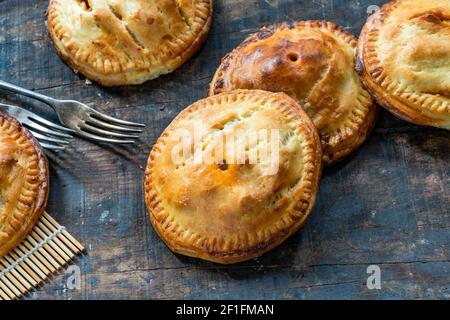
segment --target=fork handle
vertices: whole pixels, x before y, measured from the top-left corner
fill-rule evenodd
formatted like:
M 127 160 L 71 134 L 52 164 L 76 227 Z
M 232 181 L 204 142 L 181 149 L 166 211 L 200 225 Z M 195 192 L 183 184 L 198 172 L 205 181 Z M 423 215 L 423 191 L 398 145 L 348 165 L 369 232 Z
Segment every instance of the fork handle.
M 56 101 L 56 100 L 52 98 L 36 92 L 29 90 L 23 88 L 6 82 L 1 80 L 0 81 L 0 89 L 2 89 L 17 93 L 38 100 L 47 104 L 53 107 L 55 105 Z

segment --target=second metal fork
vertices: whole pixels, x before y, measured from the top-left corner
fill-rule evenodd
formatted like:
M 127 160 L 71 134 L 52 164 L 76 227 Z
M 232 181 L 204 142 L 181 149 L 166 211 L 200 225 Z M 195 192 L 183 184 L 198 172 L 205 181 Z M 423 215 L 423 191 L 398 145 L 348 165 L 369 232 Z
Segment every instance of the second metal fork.
M 40 143 L 43 148 L 50 150 L 64 150 L 66 145 L 68 145 L 73 137 L 70 135 L 73 131 L 64 127 L 60 126 L 18 106 L 8 105 L 0 103 L 0 111 L 1 111 L 17 119 L 21 124 L 27 128 Z
M 4 89 L 10 91 L 38 100 L 52 107 L 56 112 L 61 123 L 65 126 L 71 129 L 78 135 L 84 138 L 100 142 L 110 143 L 127 144 L 133 143 L 140 137 L 137 135 L 143 131 L 139 128 L 145 127 L 145 125 L 115 118 L 99 112 L 88 106 L 77 101 L 69 100 L 58 100 L 17 86 L 0 80 L 0 89 Z

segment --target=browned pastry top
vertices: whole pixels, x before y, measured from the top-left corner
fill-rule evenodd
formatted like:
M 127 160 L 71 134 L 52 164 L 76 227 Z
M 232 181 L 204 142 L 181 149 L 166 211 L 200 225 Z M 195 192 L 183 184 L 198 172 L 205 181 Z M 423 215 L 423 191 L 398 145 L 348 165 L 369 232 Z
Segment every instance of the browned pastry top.
M 161 237 L 172 250 L 179 253 L 221 263 L 233 263 L 253 258 L 275 247 L 300 228 L 306 220 L 314 206 L 321 170 L 321 149 L 319 137 L 312 123 L 295 101 L 284 94 L 253 90 L 239 90 L 201 100 L 184 110 L 165 131 L 154 146 L 150 155 L 145 177 L 145 196 L 152 223 Z M 180 138 L 183 133 L 188 136 L 197 138 L 198 144 L 189 143 L 181 162 L 175 161 L 173 157 L 179 150 Z M 205 155 L 214 150 L 223 137 L 242 138 L 231 144 L 226 144 L 215 154 L 214 161 L 206 161 Z M 275 170 L 268 170 L 276 158 L 263 151 L 270 140 L 278 149 L 278 164 Z M 267 129 L 267 133 L 255 140 L 251 140 L 252 133 Z M 231 161 L 236 150 L 243 150 L 241 161 Z M 269 140 L 269 133 L 272 129 L 279 133 L 279 139 Z M 251 161 L 251 154 L 258 154 L 258 161 Z
M 285 23 L 265 28 L 247 39 L 232 52 L 224 58 L 211 84 L 210 93 L 214 94 L 238 88 L 247 89 L 261 89 L 276 92 L 284 92 L 299 102 L 312 119 L 320 134 L 324 148 L 324 158 L 326 165 L 339 160 L 362 143 L 375 122 L 377 111 L 369 95 L 363 88 L 354 67 L 357 43 L 355 38 L 331 22 L 313 21 L 306 21 L 297 23 Z
M 191 57 L 205 40 L 211 24 L 212 8 L 212 0 L 54 0 L 50 0 L 48 15 L 48 28 L 58 53 L 75 69 L 81 72 L 89 78 L 106 85 L 138 84 L 174 70 Z
M 363 81 L 378 102 L 400 118 L 413 123 L 450 129 L 450 0 L 402 0 L 389 2 L 368 20 L 361 34 L 359 45 L 359 55 L 358 68 Z
M 48 166 L 47 161 L 40 147 L 34 138 L 17 121 L 10 117 L 0 113 L 0 257 L 4 256 L 14 247 L 20 243 L 29 232 L 38 218 L 42 214 L 46 204 L 48 192 Z

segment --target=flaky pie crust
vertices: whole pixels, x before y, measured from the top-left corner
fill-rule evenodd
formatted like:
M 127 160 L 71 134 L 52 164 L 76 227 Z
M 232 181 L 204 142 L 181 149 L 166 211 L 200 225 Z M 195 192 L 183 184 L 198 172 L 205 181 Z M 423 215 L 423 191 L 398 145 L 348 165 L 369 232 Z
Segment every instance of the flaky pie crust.
M 0 236 L 0 257 L 6 255 L 26 237 L 43 212 L 46 206 L 49 188 L 48 162 L 40 146 L 33 136 L 14 119 L 0 112 Z
M 58 53 L 72 68 L 82 73 L 88 78 L 107 86 L 139 84 L 175 70 L 190 58 L 200 47 L 205 40 L 210 28 L 212 16 L 212 0 L 51 0 L 48 9 L 48 30 Z
M 362 80 L 379 103 L 395 115 L 404 120 L 412 123 L 450 129 L 450 1 L 446 0 L 404 0 L 400 1 L 392 1 L 383 6 L 379 11 L 369 18 L 362 31 L 359 42 L 358 69 Z
M 144 179 L 145 198 L 152 224 L 157 232 L 171 250 L 178 253 L 224 264 L 236 263 L 256 257 L 274 248 L 299 229 L 305 222 L 315 203 L 321 172 L 322 155 L 319 136 L 311 121 L 295 101 L 284 94 L 255 90 L 238 90 L 221 94 L 198 101 L 179 114 L 163 133 L 154 146 L 149 157 Z M 203 123 L 208 129 L 202 137 L 208 146 L 209 137 L 220 132 L 232 132 L 241 128 L 252 129 L 279 129 L 281 133 L 280 154 L 280 168 L 277 173 L 265 176 L 261 174 L 261 164 L 229 165 L 225 169 L 216 164 L 194 163 L 194 153 L 181 165 L 173 163 L 171 155 L 174 146 L 178 141 L 174 134 L 179 128 L 192 131 L 193 123 Z M 203 152 L 199 149 L 193 152 Z
M 356 38 L 334 23 L 326 21 L 302 21 L 298 22 L 287 22 L 265 27 L 245 40 L 235 49 L 224 57 L 210 85 L 210 95 L 235 89 L 259 89 L 277 92 L 283 92 L 295 99 L 312 119 L 318 130 L 322 141 L 325 165 L 329 165 L 343 158 L 362 144 L 375 124 L 379 110 L 368 93 L 363 87 L 354 68 L 356 63 L 357 43 Z

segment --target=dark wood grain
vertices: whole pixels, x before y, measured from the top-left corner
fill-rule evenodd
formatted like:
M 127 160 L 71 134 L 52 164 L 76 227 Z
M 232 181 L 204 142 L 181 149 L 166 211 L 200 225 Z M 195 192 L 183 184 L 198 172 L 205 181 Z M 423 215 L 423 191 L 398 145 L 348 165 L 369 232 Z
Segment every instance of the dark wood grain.
M 317 207 L 304 229 L 274 251 L 258 259 L 233 266 L 226 267 L 174 255 L 168 250 L 154 232 L 148 220 L 143 199 L 142 178 L 147 156 L 152 145 L 163 130 L 181 109 L 207 94 L 208 84 L 222 56 L 259 27 L 283 20 L 310 19 L 330 19 L 357 35 L 366 18 L 368 5 L 381 5 L 381 0 L 215 0 L 213 28 L 207 43 L 195 57 L 176 72 L 136 87 L 105 88 L 88 84 L 57 58 L 46 32 L 45 15 L 47 0 L 2 0 L 0 4 L 0 78 L 54 97 L 80 100 L 118 117 L 146 123 L 148 127 L 141 141 L 133 147 L 117 147 L 95 144 L 77 139 L 67 152 L 50 156 L 52 188 L 48 210 L 86 246 L 88 253 L 75 261 L 82 273 L 82 290 L 67 290 L 66 285 L 67 275 L 61 274 L 29 296 L 33 299 L 102 299 L 265 298 L 345 298 L 381 299 L 392 298 L 450 298 L 450 136 L 448 131 L 414 126 L 396 119 L 383 111 L 374 132 L 365 145 L 348 159 L 325 171 Z M 54 119 L 54 115 L 46 106 L 0 91 L 1 101 L 19 104 Z M 371 291 L 366 286 L 366 267 L 372 264 L 380 266 L 382 273 L 382 289 Z

